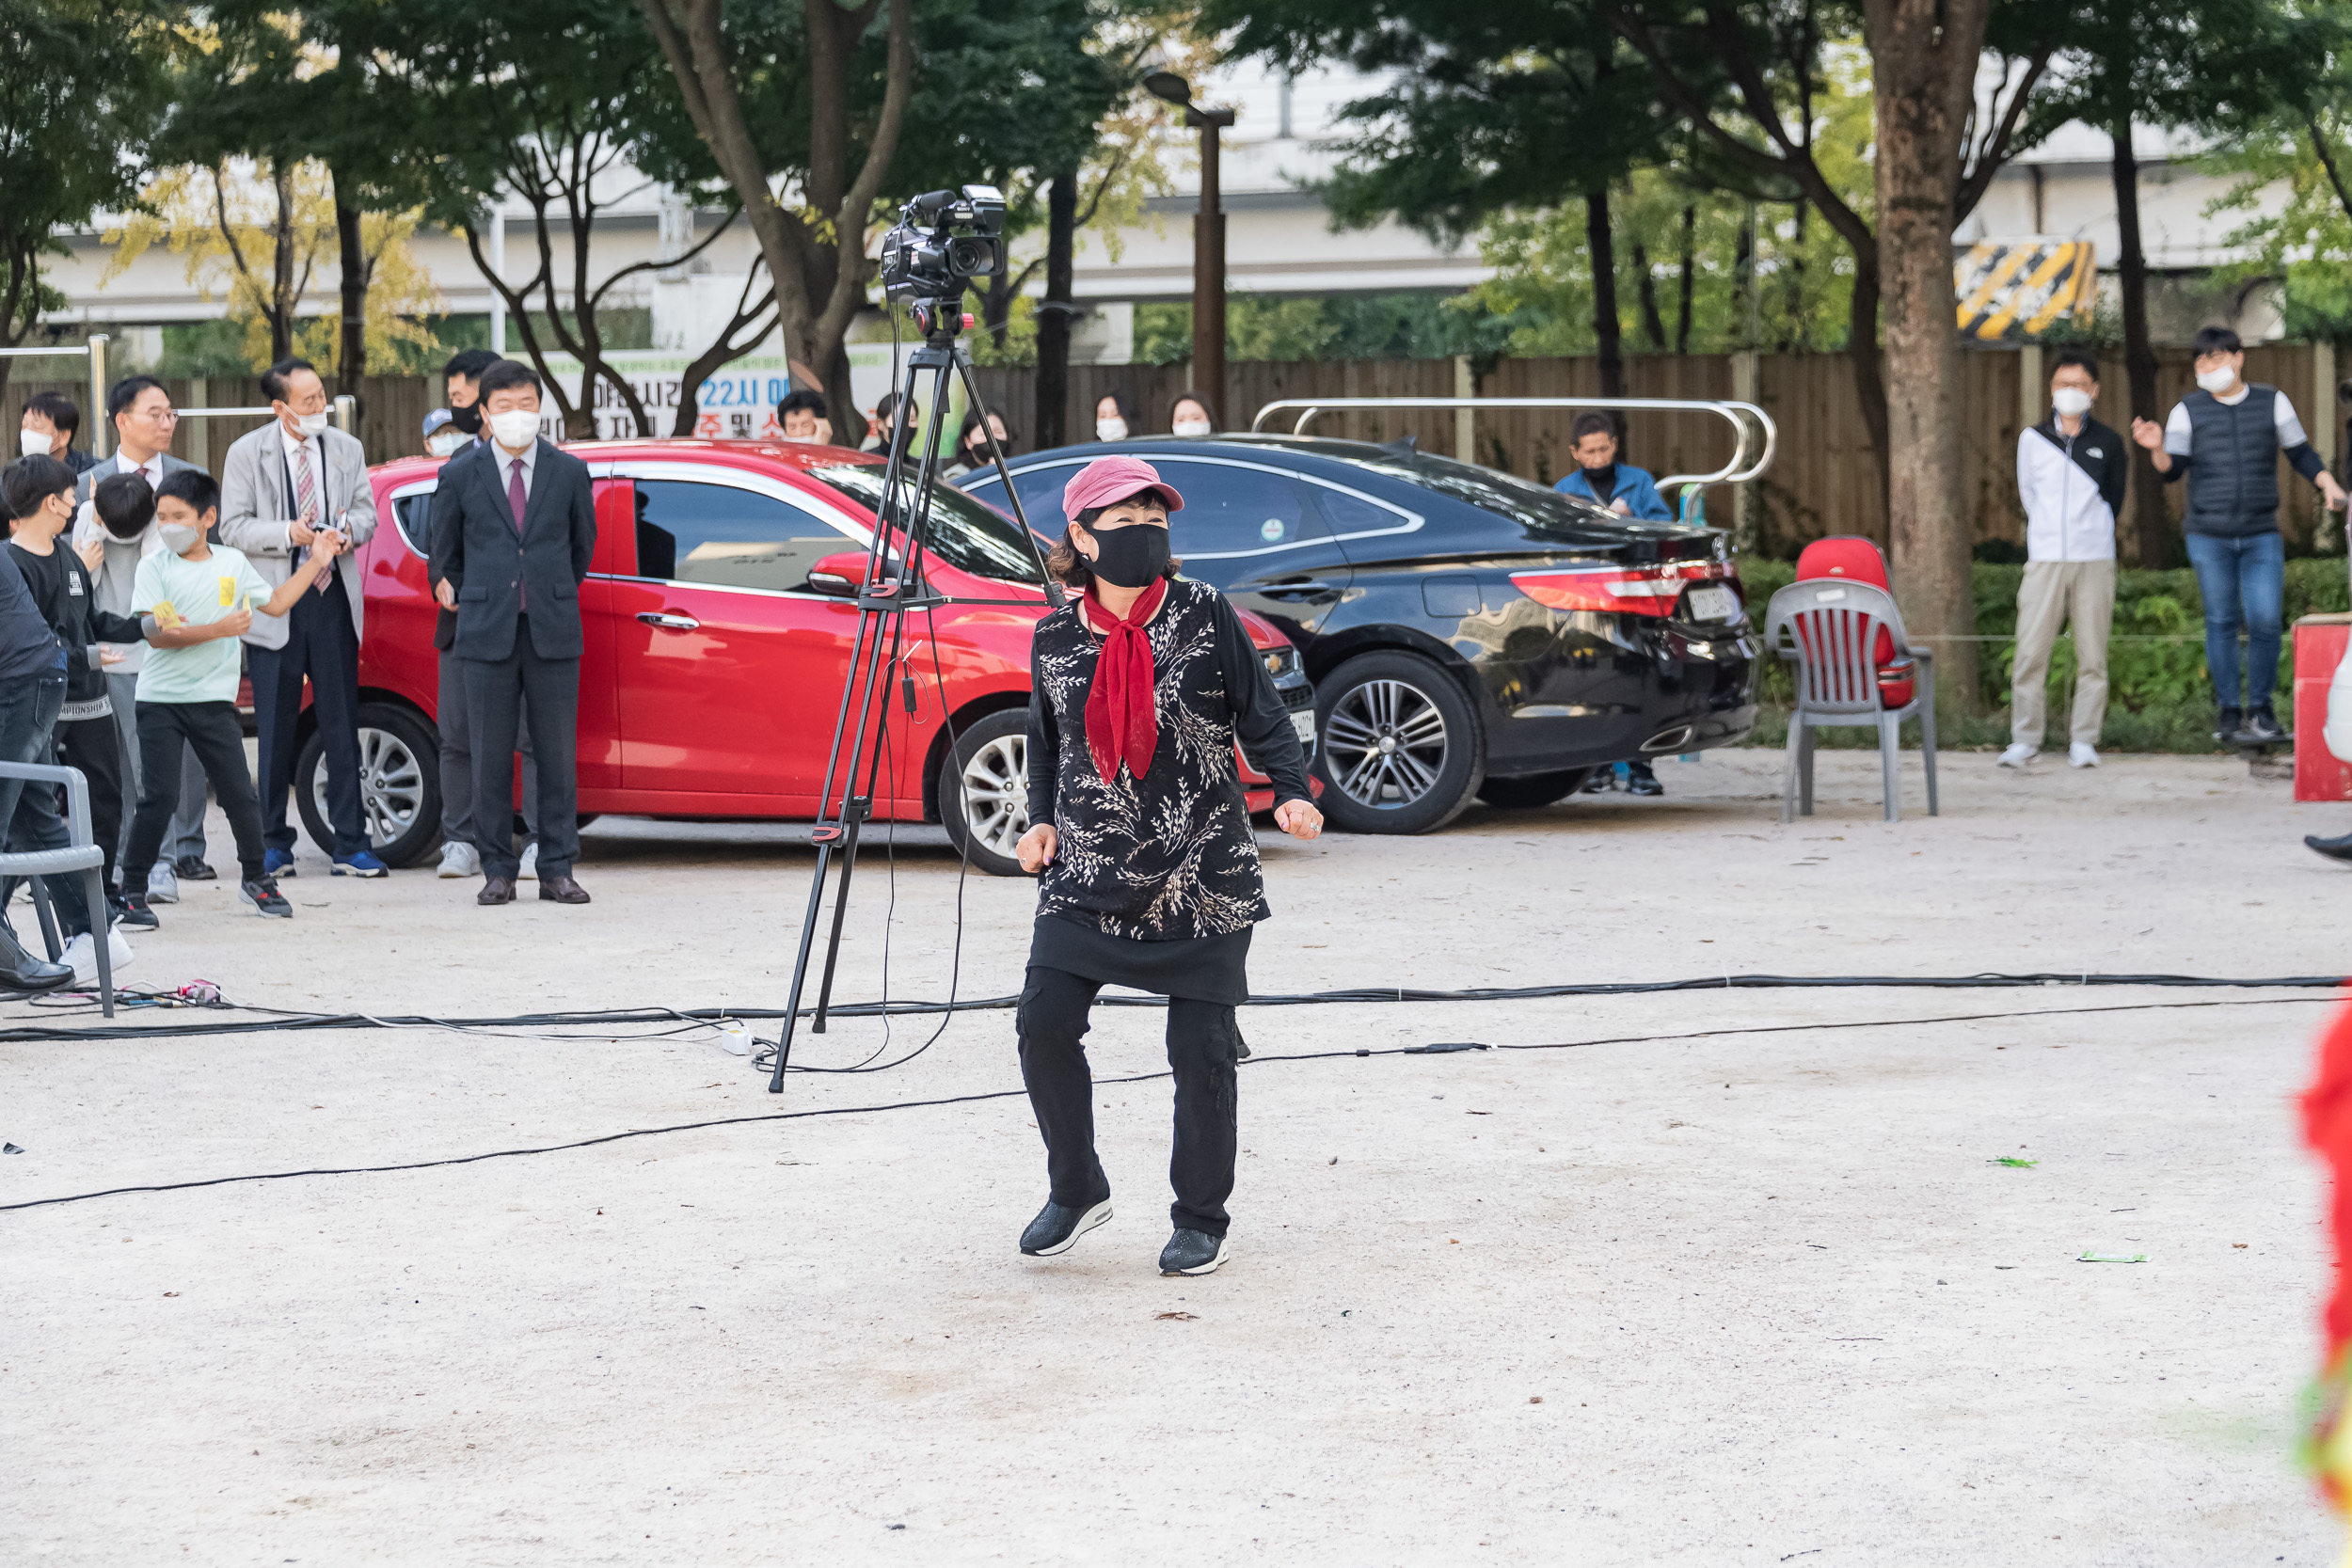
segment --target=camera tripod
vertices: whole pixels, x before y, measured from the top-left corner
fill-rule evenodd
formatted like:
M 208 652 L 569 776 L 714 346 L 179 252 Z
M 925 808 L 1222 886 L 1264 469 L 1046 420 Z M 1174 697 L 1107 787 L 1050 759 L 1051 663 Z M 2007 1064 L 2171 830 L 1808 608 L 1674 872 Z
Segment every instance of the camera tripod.
M 1064 603 L 1060 585 L 1049 575 L 977 386 L 968 352 L 958 335 L 971 319 L 961 313 L 961 295 L 913 301 L 912 311 L 925 341 L 909 357 L 888 452 L 882 495 L 856 602 L 858 617 L 812 836 L 817 857 L 769 1091 L 782 1092 L 830 870 L 836 857 L 840 865 L 811 1032 L 824 1034 L 862 827 L 871 817 L 887 720 L 884 678 L 905 647 L 907 616 L 954 604 L 1035 606 L 1032 600 L 952 598 L 930 592 L 922 574 L 939 468 L 939 448 L 952 375 L 960 377 L 1017 523 L 1037 562 L 1048 610 Z M 925 372 L 930 372 L 931 398 L 921 426 L 929 435 L 913 484 L 906 484 L 905 463 L 910 430 L 917 426 L 915 391 Z M 914 676 L 903 676 L 910 715 L 914 712 Z M 893 555 L 890 542 L 903 530 L 904 551 Z M 956 745 L 952 717 L 946 719 L 948 746 Z M 961 808 L 960 800 L 941 801 L 943 812 Z

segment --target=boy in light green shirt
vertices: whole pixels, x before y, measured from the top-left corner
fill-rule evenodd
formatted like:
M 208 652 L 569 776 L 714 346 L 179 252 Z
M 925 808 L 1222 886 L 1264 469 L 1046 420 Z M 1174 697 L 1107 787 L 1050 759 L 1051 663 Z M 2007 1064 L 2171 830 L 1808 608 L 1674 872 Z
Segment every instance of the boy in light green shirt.
M 230 822 L 242 863 L 241 899 L 264 915 L 291 918 L 293 909 L 265 872 L 259 800 L 246 768 L 235 701 L 240 676 L 240 637 L 249 628 L 253 610 L 282 616 L 331 569 L 334 551 L 330 543 L 314 544 L 303 564 L 274 593 L 241 552 L 206 538 L 217 515 L 219 485 L 201 468 L 167 472 L 155 491 L 156 521 L 167 550 L 142 560 L 132 594 L 133 614 L 154 616 L 150 650 L 136 680 L 136 720 L 142 758 L 142 791 L 122 865 L 124 900 L 132 909 L 145 911 L 148 879 L 177 802 L 183 746 L 193 748 Z

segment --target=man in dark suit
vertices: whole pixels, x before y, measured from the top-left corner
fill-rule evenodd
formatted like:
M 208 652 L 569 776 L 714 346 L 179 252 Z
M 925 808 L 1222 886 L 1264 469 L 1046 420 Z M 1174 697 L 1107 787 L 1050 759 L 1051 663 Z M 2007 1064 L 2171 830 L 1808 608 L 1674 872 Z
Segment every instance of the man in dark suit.
M 519 863 L 512 838 L 514 753 L 519 707 L 525 705 L 537 767 L 540 899 L 577 904 L 590 901 L 571 873 L 578 854 L 576 736 L 580 671 L 584 641 L 578 592 L 594 556 L 596 531 L 591 481 L 585 465 L 537 436 L 541 383 L 530 366 L 502 360 L 484 371 L 479 388 L 490 438 L 451 459 L 442 468 L 434 500 L 429 577 L 442 608 L 455 610 L 454 651 L 463 665 L 473 755 L 473 826 L 485 880 L 476 901 L 486 906 L 512 902 Z

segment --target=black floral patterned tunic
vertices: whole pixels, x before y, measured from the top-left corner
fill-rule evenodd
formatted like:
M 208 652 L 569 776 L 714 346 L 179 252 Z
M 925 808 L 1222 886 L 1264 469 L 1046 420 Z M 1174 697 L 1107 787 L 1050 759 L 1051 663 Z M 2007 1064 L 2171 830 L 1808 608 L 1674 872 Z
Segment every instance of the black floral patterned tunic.
M 1102 644 L 1073 601 L 1036 624 L 1027 759 L 1029 819 L 1056 825 L 1059 847 L 1041 877 L 1032 963 L 1162 993 L 1236 1003 L 1248 994 L 1243 969 L 1251 926 L 1269 917 L 1255 839 L 1233 752 L 1237 739 L 1253 767 L 1274 781 L 1277 802 L 1311 797 L 1296 732 L 1239 616 L 1220 593 L 1201 583 L 1177 577 L 1145 631 L 1151 643 L 1158 740 L 1147 776 L 1137 782 L 1122 761 L 1113 780 L 1103 779 L 1086 737 L 1085 711 Z

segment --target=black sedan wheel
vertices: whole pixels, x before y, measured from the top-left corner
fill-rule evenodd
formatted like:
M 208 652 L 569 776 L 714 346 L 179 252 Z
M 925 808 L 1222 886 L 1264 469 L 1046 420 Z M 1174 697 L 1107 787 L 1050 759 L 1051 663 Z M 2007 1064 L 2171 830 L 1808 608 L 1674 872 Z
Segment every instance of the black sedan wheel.
M 437 739 L 429 726 L 403 708 L 384 704 L 361 704 L 357 715 L 362 817 L 373 851 L 394 868 L 409 866 L 425 858 L 440 841 L 441 811 Z M 314 729 L 298 754 L 294 774 L 294 796 L 303 823 L 315 844 L 330 847 L 334 842 L 327 812 L 327 773 L 322 738 Z
M 1417 833 L 1434 830 L 1457 816 L 1477 790 L 1483 778 L 1483 746 L 1474 710 L 1455 681 L 1432 661 L 1409 653 L 1381 652 L 1353 657 L 1317 685 L 1321 740 L 1316 763 L 1329 787 L 1320 804 L 1342 830 L 1373 833 Z
M 1027 827 L 1027 711 L 1024 708 L 987 715 L 961 733 L 943 758 L 936 788 L 942 820 L 951 841 L 977 867 L 993 875 L 1009 877 L 1023 875 L 1015 850 Z
M 1592 774 L 1591 768 L 1579 768 L 1511 778 L 1486 778 L 1479 787 L 1477 798 L 1491 806 L 1502 809 L 1531 809 L 1551 804 L 1576 792 Z

